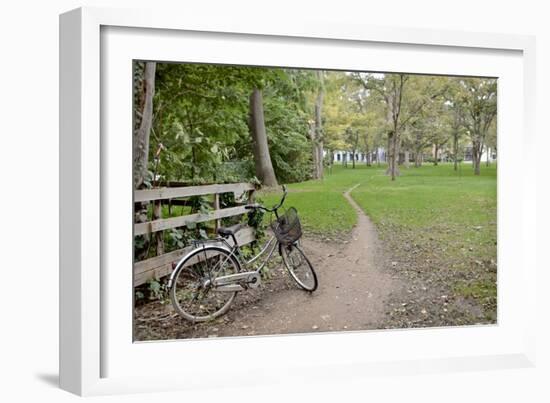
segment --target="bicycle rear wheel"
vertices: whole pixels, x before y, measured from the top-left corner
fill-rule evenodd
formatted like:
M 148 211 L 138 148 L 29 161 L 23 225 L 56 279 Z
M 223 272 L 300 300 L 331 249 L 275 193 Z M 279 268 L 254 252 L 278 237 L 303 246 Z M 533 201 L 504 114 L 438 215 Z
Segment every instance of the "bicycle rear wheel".
M 226 249 L 212 246 L 198 248 L 186 256 L 177 266 L 173 275 L 170 293 L 173 306 L 183 318 L 192 322 L 202 322 L 213 319 L 225 313 L 229 308 L 235 297 L 237 292 L 218 291 L 212 284 L 217 277 L 238 273 L 240 269 L 239 263 Z
M 279 244 L 279 252 L 288 271 L 299 287 L 307 291 L 311 292 L 315 291 L 318 285 L 317 276 L 311 263 L 302 250 L 296 243 L 294 243 L 286 246 Z

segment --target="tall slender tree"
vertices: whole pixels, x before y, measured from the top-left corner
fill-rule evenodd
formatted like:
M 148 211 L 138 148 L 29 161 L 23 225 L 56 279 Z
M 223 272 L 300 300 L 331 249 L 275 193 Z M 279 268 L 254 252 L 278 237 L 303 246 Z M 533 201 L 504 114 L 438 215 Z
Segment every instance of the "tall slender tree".
M 483 148 L 485 144 L 487 136 L 497 112 L 497 84 L 495 79 L 462 78 L 460 82 L 462 93 L 460 100 L 466 112 L 465 124 L 472 143 L 472 154 L 474 174 L 479 176 Z
M 150 135 L 153 122 L 153 102 L 155 91 L 155 82 L 156 62 L 146 62 L 143 68 L 143 72 L 137 72 L 138 80 L 136 80 L 137 84 L 135 89 L 137 93 L 137 111 L 136 116 L 133 145 L 134 149 L 134 187 L 138 188 L 144 183 L 148 173 L 148 163 L 149 153 Z M 141 70 L 141 66 L 135 68 Z
M 318 85 L 314 108 L 314 117 L 313 126 L 310 131 L 310 135 L 313 146 L 313 175 L 313 179 L 323 179 L 323 126 L 322 122 L 324 97 L 324 72 L 320 70 L 316 72 L 316 77 Z
M 250 117 L 249 122 L 253 145 L 253 151 L 256 171 L 256 175 L 263 185 L 270 187 L 274 187 L 278 185 L 271 160 L 267 138 L 264 118 L 263 99 L 261 90 L 255 87 L 250 97 Z
M 401 141 L 403 96 L 405 89 L 405 85 L 409 78 L 404 74 L 385 74 L 380 77 L 378 76 L 366 74 L 357 74 L 356 77 L 364 86 L 369 91 L 377 93 L 382 99 L 386 106 L 385 110 L 387 130 L 387 140 L 388 164 L 387 173 L 393 181 L 399 174 L 398 161 L 399 149 Z

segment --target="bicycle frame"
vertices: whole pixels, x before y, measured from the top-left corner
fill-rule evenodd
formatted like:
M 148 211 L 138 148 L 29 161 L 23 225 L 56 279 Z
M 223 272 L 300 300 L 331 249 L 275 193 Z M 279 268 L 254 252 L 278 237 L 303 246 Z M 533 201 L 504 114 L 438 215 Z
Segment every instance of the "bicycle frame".
M 226 261 L 232 257 L 236 259 L 240 269 L 245 269 L 245 271 L 215 278 L 214 280 L 210 279 L 205 282 L 204 286 L 213 286 L 219 291 L 231 292 L 242 291 L 248 288 L 255 288 L 259 286 L 261 282 L 261 278 L 260 273 L 270 259 L 278 245 L 277 239 L 273 235 L 264 245 L 261 251 L 249 260 L 245 260 L 234 237 L 234 245 L 230 245 L 226 238 L 222 237 L 202 242 L 202 249 L 206 251 L 214 246 L 206 246 L 210 242 L 219 242 L 223 245 L 218 245 L 215 247 L 225 249 L 229 254 L 225 260 L 218 262 L 212 271 L 216 272 L 216 267 L 221 267 Z M 267 255 L 256 270 L 247 270 L 259 259 L 265 255 Z M 177 271 L 177 267 L 172 274 L 168 283 L 168 287 L 171 288 L 173 284 L 173 277 Z M 187 254 L 181 261 L 187 260 Z M 195 252 L 193 249 L 190 254 Z
M 242 268 L 247 269 L 258 260 L 263 256 L 267 254 L 267 256 L 256 270 L 248 270 L 258 273 L 262 270 L 270 259 L 278 245 L 278 241 L 273 235 L 264 245 L 260 252 L 247 261 L 243 257 L 237 242 L 235 238 L 233 247 L 229 244 L 225 238 L 218 238 L 227 248 L 230 253 L 230 256 L 234 256 L 238 261 L 241 267 Z
M 223 244 L 217 247 L 226 250 L 229 254 L 225 260 L 218 262 L 214 268 L 214 272 L 225 263 L 227 259 L 234 258 L 239 266 L 239 269 L 248 269 L 261 257 L 267 254 L 267 256 L 256 270 L 239 271 L 239 273 L 208 279 L 203 286 L 208 287 L 214 287 L 219 291 L 225 291 L 230 292 L 239 291 L 259 286 L 261 282 L 260 272 L 271 258 L 275 249 L 279 246 L 279 242 L 274 235 L 266 243 L 258 254 L 247 261 L 243 257 L 235 235 L 231 234 L 233 242 L 233 246 L 230 245 L 226 237 L 219 237 L 211 240 L 199 242 L 194 250 L 180 260 L 180 262 L 186 261 L 189 256 L 202 244 L 202 248 L 205 252 L 209 248 L 215 248 L 214 246 L 206 247 L 207 242 L 215 242 Z M 283 185 L 284 194 L 279 204 L 270 209 L 264 207 L 260 207 L 265 211 L 274 213 L 277 219 L 279 219 L 278 210 L 283 204 L 286 198 L 287 192 L 286 187 Z M 172 288 L 175 273 L 178 271 L 178 265 L 172 273 L 167 287 Z

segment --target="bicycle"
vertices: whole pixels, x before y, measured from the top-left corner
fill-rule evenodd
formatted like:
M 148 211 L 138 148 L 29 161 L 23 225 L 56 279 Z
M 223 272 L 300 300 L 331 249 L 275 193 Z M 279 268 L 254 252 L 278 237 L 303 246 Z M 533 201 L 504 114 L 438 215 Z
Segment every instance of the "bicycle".
M 196 241 L 194 249 L 183 257 L 177 264 L 168 282 L 172 304 L 177 312 L 184 318 L 192 322 L 203 322 L 219 317 L 227 312 L 238 292 L 259 287 L 261 283 L 261 271 L 277 249 L 290 275 L 300 288 L 311 293 L 317 289 L 318 283 L 317 276 L 311 263 L 299 245 L 299 240 L 302 234 L 301 225 L 295 208 L 291 207 L 283 214 L 279 214 L 279 210 L 283 205 L 287 195 L 286 188 L 283 184 L 283 196 L 280 202 L 271 208 L 256 204 L 250 204 L 244 207 L 249 210 L 259 210 L 274 214 L 276 218 L 270 225 L 273 235 L 264 245 L 260 252 L 247 261 L 242 254 L 235 235 L 245 225 L 239 224 L 228 227 L 221 227 L 216 230 L 220 237 L 208 240 Z M 254 269 L 254 265 L 262 256 L 266 256 L 258 267 Z M 232 246 L 228 241 L 229 237 L 233 242 Z

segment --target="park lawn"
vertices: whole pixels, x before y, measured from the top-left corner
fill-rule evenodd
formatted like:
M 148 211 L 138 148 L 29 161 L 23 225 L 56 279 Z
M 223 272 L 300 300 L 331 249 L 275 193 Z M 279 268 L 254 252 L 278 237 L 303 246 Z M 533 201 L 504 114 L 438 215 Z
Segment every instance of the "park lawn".
M 446 164 L 437 166 L 425 165 L 419 168 L 402 169 L 402 175 L 392 182 L 384 173 L 386 167 L 368 167 L 359 163 L 355 169 L 334 166 L 332 174 L 326 174 L 324 180 L 314 180 L 288 185 L 289 193 L 285 206 L 293 206 L 297 208 L 304 227 L 315 233 L 334 233 L 350 231 L 356 221 L 356 215 L 343 196 L 343 192 L 357 184 L 361 185 L 351 193 L 354 199 L 378 226 L 391 225 L 400 225 L 411 229 L 444 227 L 443 233 L 455 238 L 464 238 L 466 243 L 490 245 L 496 235 L 496 166 L 483 167 L 481 176 L 474 176 L 470 165 L 462 164 L 459 172 L 454 172 L 452 165 Z M 281 191 L 268 193 L 260 192 L 259 198 L 268 206 L 274 205 L 280 200 Z
M 343 193 L 348 189 L 366 179 L 370 171 L 365 169 L 345 169 L 339 166 L 333 168 L 333 174 L 326 173 L 324 180 L 313 180 L 287 185 L 289 193 L 285 202 L 284 207 L 294 206 L 297 210 L 305 233 L 322 239 L 337 240 L 349 235 L 357 220 L 356 213 L 345 199 Z M 259 192 L 259 200 L 267 206 L 271 206 L 279 203 L 283 191 L 279 190 L 274 192 Z M 264 219 L 269 223 L 269 216 Z
M 359 183 L 351 195 L 376 225 L 380 236 L 399 264 L 416 272 L 434 276 L 434 282 L 444 278 L 450 291 L 466 299 L 474 300 L 482 309 L 482 320 L 493 323 L 496 319 L 497 201 L 497 177 L 495 164 L 482 167 L 480 176 L 473 175 L 472 165 L 462 164 L 456 173 L 451 164 L 441 164 L 437 166 L 426 164 L 418 168 L 401 169 L 401 175 L 393 183 L 385 173 L 385 166 L 368 167 L 359 163 L 356 168 L 335 166 L 331 174 L 326 174 L 324 180 L 314 180 L 289 185 L 289 195 L 285 206 L 296 206 L 307 234 L 321 234 L 331 239 L 346 238 L 356 221 L 355 212 L 342 196 L 342 192 Z M 259 193 L 266 205 L 273 205 L 279 200 L 281 193 Z
M 437 238 L 445 249 L 445 254 L 460 258 L 475 252 L 479 259 L 496 259 L 496 197 L 497 187 L 495 166 L 483 167 L 481 176 L 474 176 L 470 166 L 462 166 L 460 173 L 455 172 L 450 164 L 435 166 L 425 166 L 418 168 L 402 169 L 402 175 L 392 182 L 379 170 L 352 192 L 352 196 L 381 231 L 382 236 L 387 235 L 388 231 L 410 232 L 419 237 Z
M 467 300 L 474 301 L 481 309 L 481 313 L 465 321 L 491 323 L 496 322 L 497 286 L 496 282 L 497 254 L 497 183 L 496 166 L 482 167 L 480 176 L 474 176 L 470 165 L 463 165 L 457 173 L 449 163 L 437 166 L 427 166 L 402 170 L 402 175 L 393 183 L 382 172 L 372 175 L 353 192 L 352 196 L 377 226 L 380 235 L 388 244 L 402 267 L 413 266 L 414 270 L 434 282 L 443 281 L 450 292 Z

